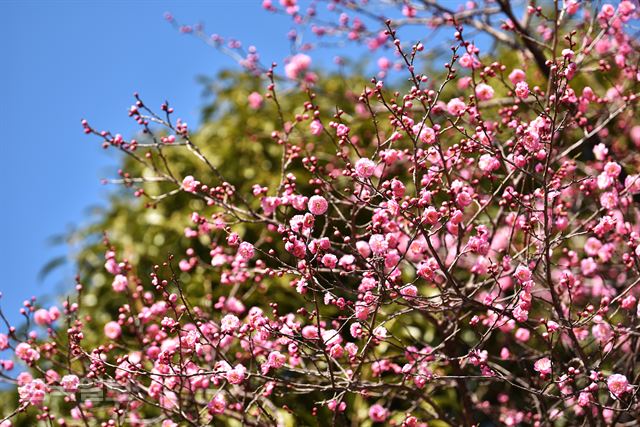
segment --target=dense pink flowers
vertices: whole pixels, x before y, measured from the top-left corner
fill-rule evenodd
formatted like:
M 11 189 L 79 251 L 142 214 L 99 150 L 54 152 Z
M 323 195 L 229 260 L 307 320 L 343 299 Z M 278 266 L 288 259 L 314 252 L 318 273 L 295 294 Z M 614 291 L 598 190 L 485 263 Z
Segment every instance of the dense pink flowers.
M 144 131 L 137 141 L 81 123 L 84 131 L 136 161 L 119 172 L 119 179 L 142 203 L 153 239 L 143 244 L 122 232 L 100 235 L 104 259 L 77 276 L 76 292 L 59 307 L 42 308 L 35 299 L 24 301 L 19 313 L 33 322 L 23 329 L 10 327 L 0 335 L 0 348 L 15 355 L 0 362 L 0 372 L 17 383 L 21 409 L 62 423 L 107 424 L 118 417 L 133 425 L 153 423 L 167 427 L 235 423 L 260 426 L 314 418 L 334 424 L 425 425 L 565 425 L 632 425 L 638 417 L 637 366 L 633 362 L 640 309 L 640 211 L 638 207 L 640 126 L 637 115 L 640 50 L 631 25 L 639 17 L 636 5 L 628 1 L 602 5 L 566 0 L 556 12 L 552 3 L 510 9 L 505 2 L 470 2 L 451 8 L 426 2 L 382 2 L 372 9 L 368 2 L 265 1 L 264 8 L 292 21 L 289 41 L 297 52 L 281 65 L 264 66 L 256 48 L 218 35 L 206 36 L 208 43 L 236 57 L 250 75 L 232 81 L 221 98 L 230 108 L 220 109 L 202 131 L 189 130 L 166 103 L 157 114 L 138 97 L 128 112 Z M 354 42 L 374 51 L 378 67 L 365 80 L 347 75 L 349 60 L 335 58 L 340 72 L 315 75 L 310 69 L 315 47 Z M 451 50 L 432 49 L 433 39 L 409 43 L 398 29 L 409 23 L 427 24 L 435 33 L 451 33 Z M 96 405 L 80 396 L 86 382 L 103 385 L 110 404 Z M 43 408 L 49 390 L 56 390 L 68 404 L 59 416 L 57 403 Z M 241 145 L 231 165 L 216 144 Z M 239 164 L 273 168 L 272 175 L 237 169 Z M 242 123 L 233 141 L 224 138 L 227 123 Z M 473 43 L 489 30 L 496 49 Z M 177 26 L 183 33 L 204 36 L 202 26 Z M 94 312 L 95 296 L 109 298 L 102 312 Z M 221 131 L 212 145 L 207 139 L 210 127 Z M 378 20 L 378 6 L 397 19 Z
M 38 350 L 34 348 L 30 345 L 26 343 L 21 343 L 16 346 L 15 351 L 15 355 L 20 359 L 29 364 L 30 364 L 40 359 L 40 354 Z
M 41 379 L 35 379 L 17 388 L 19 396 L 21 402 L 24 403 L 36 406 L 42 406 L 47 393 L 48 389 L 46 385 Z

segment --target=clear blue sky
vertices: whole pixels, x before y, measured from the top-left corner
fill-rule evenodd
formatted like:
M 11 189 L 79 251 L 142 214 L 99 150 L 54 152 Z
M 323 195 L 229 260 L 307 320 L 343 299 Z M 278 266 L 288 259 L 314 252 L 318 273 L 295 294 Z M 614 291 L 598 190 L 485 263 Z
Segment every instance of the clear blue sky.
M 82 224 L 89 206 L 104 202 L 108 187 L 100 185 L 100 178 L 114 176 L 117 159 L 114 152 L 101 150 L 97 140 L 82 133 L 80 119 L 86 117 L 94 126 L 130 135 L 135 131 L 134 123 L 127 115 L 127 109 L 132 103 L 132 93 L 137 90 L 148 104 L 157 106 L 167 98 L 182 118 L 192 124 L 196 124 L 202 103 L 200 86 L 196 81 L 197 75 L 213 75 L 217 70 L 234 65 L 233 61 L 193 37 L 178 34 L 162 17 L 167 10 L 184 23 L 204 22 L 208 31 L 236 38 L 257 46 L 266 62 L 283 59 L 290 51 L 285 35 L 290 28 L 289 19 L 263 11 L 258 0 L 156 1 L 14 1 L 0 0 L 0 14 L 3 18 L 0 34 L 2 61 L 0 68 L 0 117 L 2 166 L 0 172 L 3 185 L 2 206 L 0 210 L 0 257 L 4 267 L 0 279 L 0 290 L 4 295 L 0 303 L 11 320 L 18 320 L 18 304 L 32 295 L 49 295 L 60 291 L 59 286 L 72 286 L 74 271 L 70 266 L 50 276 L 42 284 L 37 280 L 38 272 L 47 261 L 68 251 L 65 246 L 53 247 L 46 242 L 50 236 L 67 231 L 69 226 Z

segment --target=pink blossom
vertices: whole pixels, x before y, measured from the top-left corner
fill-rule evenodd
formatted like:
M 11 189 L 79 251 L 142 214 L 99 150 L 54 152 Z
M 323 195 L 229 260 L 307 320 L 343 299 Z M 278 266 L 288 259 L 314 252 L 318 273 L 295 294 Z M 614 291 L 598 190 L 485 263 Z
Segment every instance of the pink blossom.
M 603 5 L 601 10 L 603 15 L 608 18 L 609 18 L 613 17 L 615 13 L 615 9 L 613 5 L 607 3 Z
M 370 407 L 369 412 L 369 416 L 373 422 L 383 422 L 388 418 L 389 414 L 388 410 L 387 410 L 382 406 L 378 404 L 375 404 Z
M 451 115 L 458 116 L 464 114 L 464 113 L 466 109 L 466 105 L 461 99 L 457 98 L 452 98 L 447 104 L 447 110 Z
M 381 70 L 386 71 L 391 67 L 392 63 L 389 59 L 385 57 L 382 57 L 378 59 L 377 64 L 378 66 Z
M 604 167 L 604 171 L 607 175 L 615 178 L 619 175 L 621 171 L 621 167 L 618 163 L 614 162 L 607 162 Z
M 526 75 L 524 71 L 520 69 L 514 69 L 509 75 L 508 77 L 510 81 L 514 84 L 521 83 L 519 82 L 524 82 L 526 79 Z
M 212 415 L 217 415 L 221 414 L 225 411 L 226 407 L 226 401 L 223 394 L 218 393 L 211 399 L 207 405 L 208 412 Z
M 234 368 L 227 371 L 224 377 L 232 384 L 239 384 L 243 382 L 245 378 L 246 373 L 246 369 L 242 364 L 237 364 Z
M 640 147 L 640 125 L 636 125 L 631 128 L 629 135 L 632 142 L 636 147 Z
M 238 254 L 242 259 L 246 261 L 250 260 L 254 256 L 255 252 L 254 246 L 251 243 L 247 242 L 241 242 L 238 248 Z
M 490 86 L 484 83 L 481 83 L 476 86 L 475 93 L 478 99 L 482 101 L 487 101 L 493 98 L 494 94 L 494 89 Z
M 315 136 L 322 134 L 324 127 L 320 121 L 318 120 L 314 120 L 309 124 L 311 134 Z
M 231 333 L 238 329 L 240 325 L 240 321 L 237 316 L 231 314 L 227 314 L 222 318 L 221 323 L 221 328 L 222 332 L 227 333 Z
M 121 326 L 116 322 L 114 321 L 110 321 L 105 325 L 104 330 L 105 336 L 110 339 L 114 340 L 120 337 L 122 332 Z
M 79 378 L 75 375 L 65 375 L 60 382 L 65 391 L 70 392 L 75 392 L 78 390 L 79 382 L 80 382 Z
M 434 129 L 425 125 L 418 124 L 414 126 L 413 131 L 417 134 L 420 141 L 426 144 L 433 144 L 436 140 L 436 133 Z
M 15 355 L 20 359 L 29 364 L 30 364 L 40 359 L 40 354 L 37 349 L 33 348 L 28 343 L 24 343 L 24 342 L 17 345 L 15 349 Z
M 600 197 L 600 202 L 602 206 L 606 209 L 614 209 L 618 204 L 618 196 L 617 192 L 615 190 L 602 193 Z
M 338 124 L 336 128 L 336 133 L 338 137 L 345 137 L 349 134 L 350 130 L 351 129 L 347 126 L 341 123 L 342 124 Z
M 625 178 L 625 188 L 627 188 L 630 194 L 636 194 L 640 193 L 640 175 L 630 175 Z
M 36 406 L 41 406 L 43 405 L 47 390 L 47 386 L 41 379 L 36 379 L 18 388 L 19 397 L 21 402 Z
M 550 359 L 545 357 L 536 361 L 534 364 L 534 370 L 538 372 L 542 376 L 546 376 L 552 373 L 552 364 L 550 360 Z
M 528 320 L 528 314 L 529 316 L 528 310 L 519 305 L 513 309 L 513 314 L 514 318 L 520 322 L 524 322 Z
M 500 168 L 500 161 L 496 158 L 490 154 L 483 154 L 478 160 L 478 166 L 482 171 L 487 172 L 491 172 L 496 170 Z
M 285 365 L 286 360 L 286 356 L 281 353 L 278 351 L 273 351 L 268 354 L 267 362 L 271 368 L 277 369 Z
M 356 243 L 356 248 L 358 252 L 362 257 L 367 258 L 370 254 L 371 252 L 370 247 L 368 243 L 364 241 L 359 241 L 357 242 Z
M 624 394 L 633 391 L 633 387 L 629 383 L 626 376 L 621 374 L 613 374 L 608 377 L 607 381 L 607 385 L 612 397 L 620 399 Z
M 126 289 L 128 285 L 128 280 L 126 276 L 121 274 L 117 274 L 119 275 L 116 275 L 112 283 L 112 287 L 114 291 L 119 292 L 124 292 Z
M 335 399 L 331 399 L 327 404 L 328 409 L 334 412 L 336 411 L 339 412 L 344 412 L 346 408 L 346 403 L 341 401 L 338 405 L 338 403 Z
M 462 209 L 470 204 L 471 204 L 473 199 L 471 197 L 466 191 L 461 191 L 456 197 L 456 202 Z
M 369 242 L 369 247 L 373 253 L 378 255 L 382 254 L 386 252 L 388 248 L 388 243 L 383 235 L 379 234 L 375 234 L 370 237 Z
M 361 158 L 356 162 L 355 167 L 356 175 L 361 178 L 365 179 L 371 177 L 374 173 L 376 164 L 368 158 Z
M 326 267 L 331 268 L 335 268 L 336 264 L 337 264 L 338 260 L 336 256 L 332 254 L 324 254 L 322 258 L 322 264 Z
M 400 290 L 401 295 L 405 297 L 416 297 L 418 292 L 416 287 L 412 285 L 408 285 Z
M 290 58 L 289 62 L 285 65 L 285 73 L 287 77 L 291 79 L 295 79 L 299 78 L 301 73 L 305 72 L 310 67 L 311 63 L 311 59 L 308 55 L 302 54 L 297 54 Z
M 309 199 L 308 206 L 309 211 L 314 215 L 322 215 L 326 213 L 328 209 L 328 204 L 327 200 L 323 197 L 318 195 L 314 195 Z
M 38 309 L 34 314 L 34 322 L 38 325 L 42 326 L 51 324 L 53 320 L 50 315 L 49 311 L 45 309 Z
M 257 92 L 252 92 L 248 97 L 248 101 L 250 108 L 254 109 L 255 110 L 260 109 L 263 103 L 263 98 L 261 94 Z
M 582 391 L 579 395 L 578 400 L 578 405 L 582 406 L 583 407 L 589 406 L 591 402 L 591 393 Z
M 529 93 L 529 87 L 527 83 L 523 81 L 517 83 L 516 86 L 515 90 L 516 96 L 522 99 L 524 99 L 528 97 Z
M 478 58 L 473 55 L 469 53 L 465 53 L 460 57 L 459 61 L 460 65 L 464 68 L 477 68 L 482 65 L 481 64 L 478 59 Z
M 602 242 L 596 238 L 594 237 L 589 237 L 585 243 L 584 248 L 586 254 L 590 256 L 596 256 L 601 248 L 602 248 Z
M 618 11 L 622 16 L 627 17 L 633 13 L 636 9 L 636 5 L 631 2 L 632 1 L 626 0 L 624 0 L 619 3 L 618 7 Z
M 607 148 L 604 144 L 601 143 L 594 146 L 593 151 L 594 155 L 598 160 L 603 161 L 606 157 L 608 153 L 608 149 Z
M 187 192 L 195 192 L 197 188 L 200 184 L 200 182 L 196 180 L 193 176 L 189 175 L 184 178 L 182 184 L 182 189 Z
M 637 302 L 637 298 L 636 297 L 632 295 L 627 295 L 621 302 L 621 307 L 626 310 L 633 310 L 635 307 Z
M 530 280 L 532 276 L 531 272 L 528 267 L 524 266 L 525 265 L 521 265 L 516 268 L 515 272 L 515 276 L 521 283 Z

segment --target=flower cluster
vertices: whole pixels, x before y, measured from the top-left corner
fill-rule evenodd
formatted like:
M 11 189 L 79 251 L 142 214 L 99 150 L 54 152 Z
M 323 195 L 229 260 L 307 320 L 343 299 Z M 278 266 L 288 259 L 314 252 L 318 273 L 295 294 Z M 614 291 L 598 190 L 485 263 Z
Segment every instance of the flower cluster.
M 20 336 L 14 327 L 0 337 L 0 349 L 9 348 L 31 370 L 17 375 L 20 412 L 34 410 L 41 419 L 55 417 L 44 400 L 52 387 L 63 388 L 69 408 L 56 416 L 89 425 L 127 417 L 128 424 L 197 425 L 226 421 L 250 425 L 287 425 L 324 414 L 320 424 L 451 425 L 612 425 L 632 422 L 640 416 L 637 363 L 640 284 L 639 146 L 640 45 L 628 28 L 638 17 L 638 7 L 628 0 L 594 10 L 577 1 L 527 7 L 520 18 L 507 0 L 466 4 L 456 11 L 434 2 L 399 1 L 399 18 L 376 21 L 367 1 L 327 1 L 332 25 L 311 1 L 307 10 L 296 0 L 265 1 L 264 9 L 289 15 L 301 30 L 309 23 L 316 37 L 341 37 L 396 56 L 398 65 L 377 61 L 385 77 L 393 67 L 411 82 L 407 87 L 378 79 L 351 96 L 354 105 L 324 110 L 309 54 L 297 53 L 286 62 L 282 80 L 275 65 L 264 71 L 266 91 L 247 94 L 247 106 L 259 116 L 270 105 L 279 113 L 269 136 L 282 158 L 276 186 L 252 181 L 252 191 L 243 193 L 241 183 L 228 181 L 166 104 L 161 116 L 138 99 L 130 111 L 152 141 L 147 145 L 82 124 L 86 132 L 139 160 L 145 172 L 118 180 L 155 203 L 176 195 L 196 201 L 183 236 L 190 242 L 183 255 L 161 258 L 150 272 L 136 269 L 135 254 L 105 237 L 104 270 L 119 309 L 95 331 L 78 302 L 45 310 L 28 301 L 23 312 L 48 334 Z M 428 76 L 419 71 L 423 43 L 404 44 L 398 30 L 414 22 L 452 32 L 454 41 L 443 69 Z M 169 146 L 183 150 L 208 171 L 177 176 L 167 160 Z M 80 377 L 95 380 L 115 404 L 97 406 L 78 398 Z M 514 50 L 504 59 L 467 40 L 475 28 Z M 308 96 L 292 113 L 282 108 L 280 86 L 302 91 Z M 214 291 L 195 293 L 191 277 L 206 277 Z M 157 181 L 167 185 L 168 191 L 153 194 Z M 488 26 L 492 16 L 503 17 L 499 27 Z M 0 361 L 3 372 L 13 370 L 10 361 Z M 92 289 L 78 283 L 79 295 Z M 88 335 L 101 333 L 96 343 Z

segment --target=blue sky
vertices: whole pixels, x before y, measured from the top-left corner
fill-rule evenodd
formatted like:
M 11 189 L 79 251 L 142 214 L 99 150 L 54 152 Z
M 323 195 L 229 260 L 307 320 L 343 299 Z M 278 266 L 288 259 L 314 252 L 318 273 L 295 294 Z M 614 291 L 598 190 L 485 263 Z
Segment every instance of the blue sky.
M 74 270 L 70 266 L 40 282 L 37 278 L 39 270 L 50 259 L 66 253 L 65 246 L 52 247 L 47 241 L 50 237 L 82 224 L 89 206 L 103 202 L 109 189 L 99 183 L 101 178 L 114 176 L 117 163 L 115 152 L 101 150 L 97 138 L 84 136 L 79 120 L 86 118 L 96 127 L 131 135 L 135 130 L 134 122 L 127 116 L 127 109 L 132 103 L 132 93 L 137 90 L 148 104 L 157 106 L 167 98 L 182 118 L 192 125 L 196 123 L 203 103 L 200 86 L 196 81 L 197 75 L 214 75 L 217 70 L 234 65 L 233 61 L 195 38 L 179 34 L 162 17 L 167 10 L 184 23 L 204 22 L 208 31 L 240 39 L 259 48 L 264 59 L 281 61 L 290 51 L 285 35 L 290 27 L 289 19 L 262 10 L 257 0 L 177 1 L 172 2 L 140 1 L 83 2 L 79 1 L 13 1 L 1 0 L 0 11 L 4 21 L 0 29 L 0 43 L 3 60 L 0 69 L 0 114 L 3 197 L 5 201 L 0 211 L 1 236 L 0 254 L 4 267 L 0 277 L 1 307 L 12 321 L 18 321 L 18 304 L 32 295 L 50 295 L 60 291 L 59 286 L 72 286 Z

